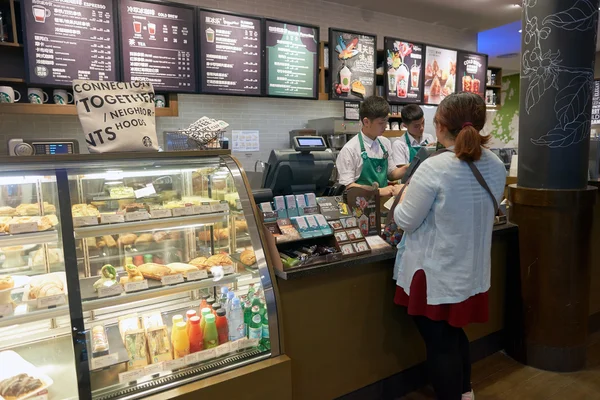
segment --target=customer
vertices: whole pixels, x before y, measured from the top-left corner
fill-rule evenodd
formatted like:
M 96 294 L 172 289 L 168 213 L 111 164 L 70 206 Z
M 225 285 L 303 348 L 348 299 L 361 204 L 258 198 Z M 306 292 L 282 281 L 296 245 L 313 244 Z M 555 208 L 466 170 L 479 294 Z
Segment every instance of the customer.
M 424 132 L 425 124 L 424 113 L 421 107 L 415 104 L 403 106 L 401 111 L 402 125 L 407 131 L 404 135 L 393 142 L 392 147 L 394 154 L 399 165 L 408 165 L 414 158 L 422 146 L 423 147 L 435 143 L 433 136 Z
M 492 152 L 484 148 L 490 137 L 479 135 L 486 121 L 486 106 L 482 98 L 469 92 L 449 95 L 439 105 L 434 121 L 438 141 L 449 151 L 426 159 L 414 174 L 401 203 L 394 211 L 396 224 L 406 232 L 398 248 L 394 276 L 397 286 L 394 303 L 408 308 L 426 345 L 430 379 L 439 400 L 472 400 L 473 396 L 470 380 L 471 370 L 468 340 L 462 328 L 470 323 L 482 323 L 488 320 L 488 291 L 490 287 L 490 260 L 492 234 L 495 211 L 492 197 L 477 181 L 468 163 L 474 162 L 498 202 L 503 192 L 506 176 L 504 165 Z

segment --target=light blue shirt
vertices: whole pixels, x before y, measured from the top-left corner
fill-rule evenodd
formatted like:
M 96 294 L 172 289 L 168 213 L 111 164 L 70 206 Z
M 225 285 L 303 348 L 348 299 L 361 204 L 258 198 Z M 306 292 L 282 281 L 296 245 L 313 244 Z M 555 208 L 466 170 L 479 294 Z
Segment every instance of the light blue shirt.
M 434 305 L 459 303 L 472 296 L 490 290 L 491 242 L 495 210 L 490 196 L 477 181 L 466 162 L 460 161 L 451 151 L 426 159 L 414 174 L 408 187 L 403 202 L 396 207 L 394 214 L 395 221 L 405 232 L 398 249 L 394 273 L 397 283 L 408 295 L 414 273 L 421 269 L 425 271 L 427 282 L 427 304 Z M 484 149 L 481 159 L 475 163 L 499 203 L 505 187 L 506 171 L 502 161 L 489 150 Z

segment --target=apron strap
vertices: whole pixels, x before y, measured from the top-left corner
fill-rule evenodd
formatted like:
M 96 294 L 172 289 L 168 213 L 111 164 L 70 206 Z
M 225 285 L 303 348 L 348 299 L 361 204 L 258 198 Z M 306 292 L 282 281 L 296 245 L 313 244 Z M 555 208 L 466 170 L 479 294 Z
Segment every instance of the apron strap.
M 382 150 L 383 154 L 383 158 L 386 159 L 389 157 L 387 150 L 385 148 L 379 139 L 377 137 L 377 140 Z

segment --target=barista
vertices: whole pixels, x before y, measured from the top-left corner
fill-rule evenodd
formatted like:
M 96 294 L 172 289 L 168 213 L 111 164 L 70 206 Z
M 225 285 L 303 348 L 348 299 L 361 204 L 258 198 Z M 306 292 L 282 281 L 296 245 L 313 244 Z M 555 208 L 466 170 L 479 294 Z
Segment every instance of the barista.
M 392 146 L 398 165 L 404 166 L 410 164 L 421 147 L 435 144 L 435 140 L 433 136 L 424 132 L 424 128 L 425 124 L 423 111 L 420 106 L 414 104 L 403 106 L 401 111 L 402 125 L 408 130 L 403 136 L 394 141 Z
M 339 183 L 348 187 L 362 186 L 371 188 L 374 183 L 378 184 L 380 196 L 386 196 L 396 195 L 401 186 L 388 186 L 388 181 L 395 181 L 401 178 L 404 171 L 396 166 L 397 165 L 389 139 L 382 136 L 388 123 L 389 105 L 386 100 L 380 97 L 373 96 L 368 98 L 361 104 L 359 114 L 362 125 L 361 132 L 345 144 L 337 158 L 336 165 L 339 176 Z

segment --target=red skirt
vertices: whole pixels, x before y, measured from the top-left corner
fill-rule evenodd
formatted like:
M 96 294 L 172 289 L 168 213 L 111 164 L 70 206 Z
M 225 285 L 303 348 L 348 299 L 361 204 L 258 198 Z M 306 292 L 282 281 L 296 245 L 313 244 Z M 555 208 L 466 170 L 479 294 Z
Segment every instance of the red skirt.
M 395 304 L 408 308 L 408 314 L 413 315 L 424 316 L 435 321 L 445 321 L 454 327 L 461 328 L 472 323 L 483 323 L 487 322 L 489 316 L 488 303 L 488 292 L 477 294 L 459 303 L 455 304 L 428 305 L 427 301 L 427 284 L 425 272 L 419 269 L 414 275 L 410 287 L 410 296 L 406 294 L 403 288 L 397 285 L 394 300 Z

